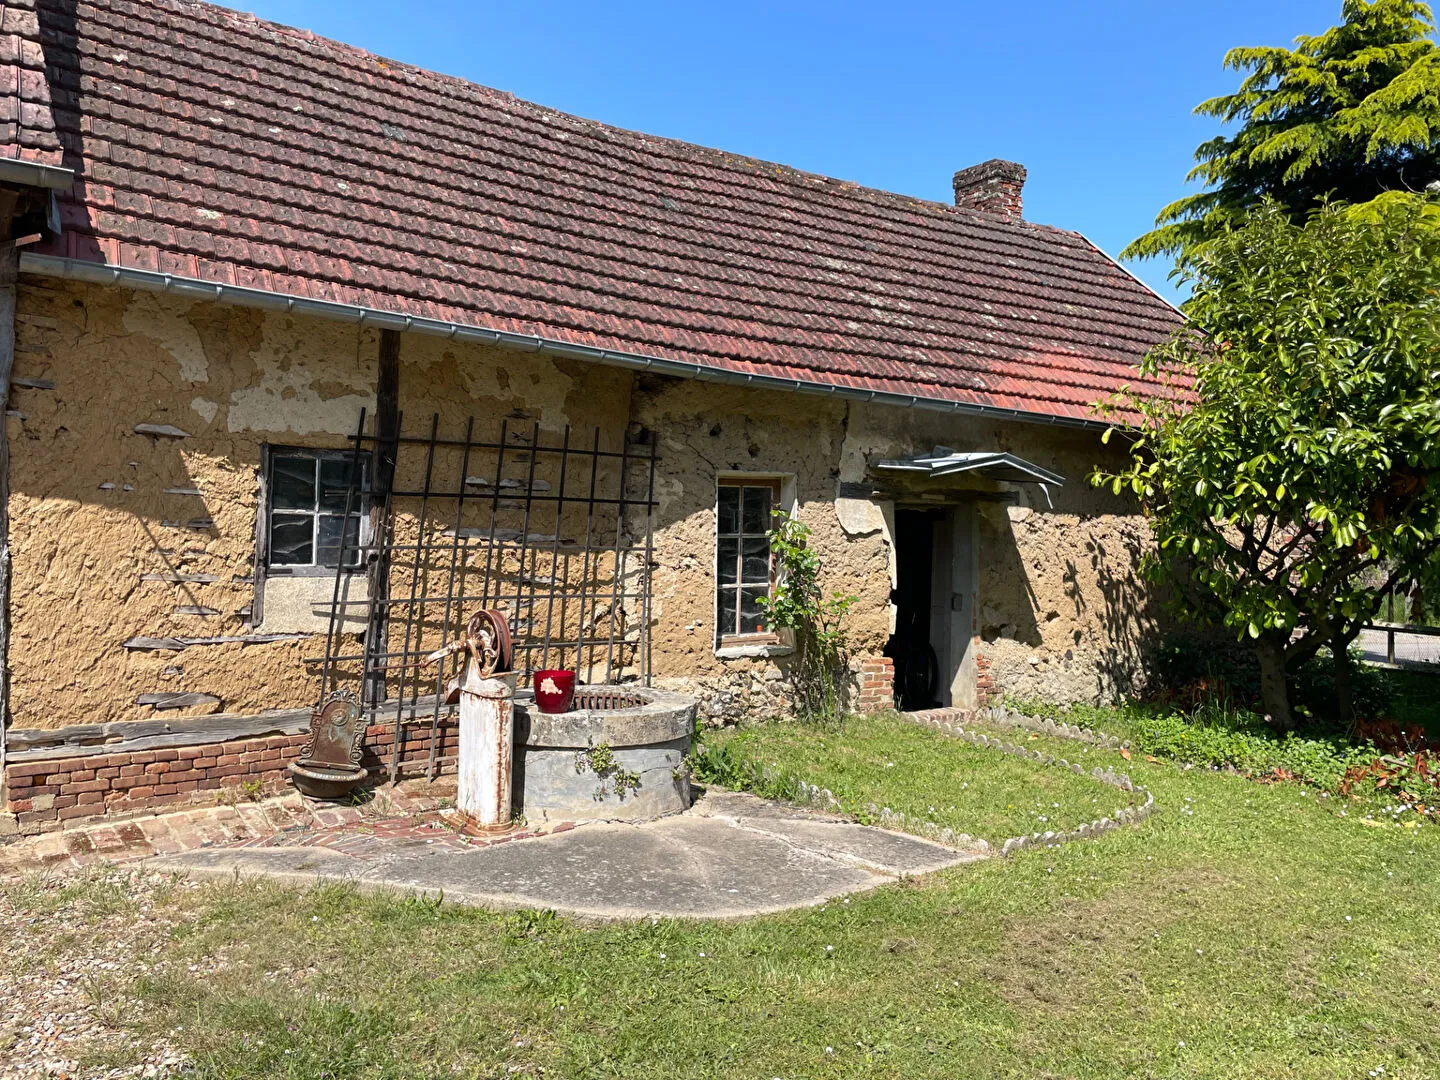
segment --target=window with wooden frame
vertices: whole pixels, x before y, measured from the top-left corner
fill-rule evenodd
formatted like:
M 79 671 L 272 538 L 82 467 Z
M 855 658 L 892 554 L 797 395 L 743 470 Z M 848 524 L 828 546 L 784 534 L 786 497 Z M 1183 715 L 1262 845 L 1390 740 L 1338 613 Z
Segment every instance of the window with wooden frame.
M 777 479 L 723 478 L 718 480 L 716 553 L 717 642 L 721 644 L 774 643 L 779 636 L 765 626 L 766 615 L 759 601 L 770 596 L 774 585 L 774 565 L 768 535 L 773 523 L 773 512 L 781 507 L 781 481 Z
M 369 523 L 359 496 L 347 501 L 355 459 L 353 451 L 333 451 L 271 446 L 267 453 L 265 521 L 266 569 L 273 574 L 330 574 L 338 567 L 343 533 L 346 569 L 358 569 L 364 560 L 356 545 L 368 542 Z M 360 458 L 359 488 L 364 490 L 368 467 L 367 459 Z

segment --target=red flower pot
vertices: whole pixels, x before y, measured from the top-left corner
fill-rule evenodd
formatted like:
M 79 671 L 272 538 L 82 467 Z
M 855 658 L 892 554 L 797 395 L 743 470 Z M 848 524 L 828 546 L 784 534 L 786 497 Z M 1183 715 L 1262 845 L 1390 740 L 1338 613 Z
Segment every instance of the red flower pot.
M 571 670 L 542 670 L 535 673 L 533 679 L 533 685 L 536 702 L 541 712 L 549 714 L 563 713 L 571 710 L 574 704 L 576 672 Z

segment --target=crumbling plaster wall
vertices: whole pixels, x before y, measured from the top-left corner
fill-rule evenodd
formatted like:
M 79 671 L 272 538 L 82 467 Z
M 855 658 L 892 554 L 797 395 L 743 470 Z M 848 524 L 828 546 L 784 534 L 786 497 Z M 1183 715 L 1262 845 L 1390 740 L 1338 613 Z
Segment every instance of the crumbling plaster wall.
M 374 411 L 379 334 L 372 329 L 126 290 L 28 278 L 21 281 L 17 309 L 16 387 L 10 419 L 13 582 L 10 648 L 12 723 L 20 728 L 154 718 L 158 713 L 134 699 L 152 692 L 196 692 L 217 696 L 213 709 L 241 713 L 309 704 L 319 686 L 301 659 L 324 651 L 319 640 L 194 646 L 181 651 L 140 651 L 121 647 L 130 638 L 249 636 L 262 444 L 336 448 L 348 446 L 361 407 Z M 465 417 L 538 416 L 547 432 L 572 424 L 603 426 L 621 439 L 628 407 L 629 373 L 407 334 L 401 350 L 401 405 L 410 434 L 440 411 L 442 429 L 463 430 Z M 136 424 L 169 425 L 185 436 L 137 434 Z M 27 381 L 54 382 L 54 389 L 25 387 Z
M 121 645 L 133 637 L 205 637 L 248 634 L 261 442 L 341 447 L 362 406 L 373 406 L 375 334 L 350 326 L 304 322 L 283 316 L 123 290 L 24 278 L 18 295 L 16 375 L 54 382 L 54 389 L 18 389 L 9 425 L 11 455 L 12 633 L 10 650 L 12 718 L 15 726 L 34 727 L 147 718 L 155 712 L 134 704 L 137 695 L 155 692 L 201 692 L 221 698 L 215 709 L 250 711 L 303 703 L 311 694 L 301 658 L 314 648 L 302 640 L 257 646 L 198 646 L 179 651 L 135 651 Z M 172 426 L 184 436 L 137 434 L 138 424 Z
M 661 461 L 657 483 L 658 512 L 655 557 L 655 615 L 653 661 L 657 685 L 700 694 L 703 713 L 712 719 L 733 718 L 740 710 L 762 716 L 790 711 L 789 655 L 718 658 L 715 647 L 715 508 L 717 476 L 746 473 L 791 479 L 798 517 L 812 530 L 813 542 L 824 555 L 825 590 L 858 595 L 849 626 L 857 653 L 879 653 L 888 635 L 889 554 L 880 533 L 848 537 L 835 513 L 835 495 L 848 406 L 834 400 L 667 379 L 638 379 L 632 417 L 637 424 L 659 432 Z
M 130 637 L 249 635 L 261 444 L 344 447 L 362 406 L 373 410 L 379 333 L 365 328 L 128 291 L 26 278 L 19 289 L 15 401 L 10 421 L 14 571 L 11 654 L 12 710 L 16 726 L 35 727 L 154 717 L 135 697 L 157 691 L 213 693 L 219 710 L 244 712 L 309 703 L 317 689 L 301 658 L 319 652 L 316 641 L 198 646 L 179 652 L 126 650 Z M 711 716 L 787 712 L 789 655 L 719 658 L 714 643 L 715 479 L 727 473 L 783 476 L 826 564 L 827 588 L 859 595 L 850 624 L 856 655 L 879 653 L 890 631 L 888 593 L 894 568 L 886 506 L 839 497 L 841 482 L 862 480 L 868 458 L 914 454 L 931 446 L 1012 450 L 1068 477 L 1051 510 L 1036 488 L 1019 489 L 1017 503 L 982 503 L 980 518 L 980 648 L 1000 689 L 1017 695 L 1088 701 L 1124 684 L 1155 618 L 1132 569 L 1147 532 L 1126 506 L 1083 482 L 1102 450 L 1094 434 L 659 378 L 409 334 L 402 342 L 401 407 L 411 434 L 438 410 L 443 432 L 461 429 L 467 416 L 540 423 L 547 437 L 601 427 L 603 442 L 659 434 L 652 666 L 659 685 L 698 691 Z M 135 433 L 136 424 L 173 425 L 184 438 Z
M 715 478 L 730 472 L 793 477 L 798 509 L 824 561 L 827 589 L 858 595 L 850 620 L 855 656 L 880 653 L 893 626 L 888 592 L 894 579 L 893 505 L 845 496 L 841 484 L 865 482 L 869 461 L 909 456 L 943 444 L 957 450 L 1003 450 L 1017 454 L 1066 477 L 1066 485 L 1047 496 L 1034 485 L 989 485 L 992 498 L 978 502 L 978 650 L 999 692 L 1064 702 L 1104 700 L 1137 680 L 1143 653 L 1159 625 L 1154 603 L 1135 571 L 1149 532 L 1131 504 L 1088 485 L 1087 475 L 1101 460 L 1119 464 L 1118 452 L 1102 447 L 1097 432 L 658 379 L 638 381 L 633 419 L 660 432 L 662 457 L 656 580 L 655 673 L 661 685 L 698 691 L 708 715 L 785 713 L 790 693 L 788 656 L 719 658 L 714 647 Z
M 1018 697 L 1064 702 L 1104 700 L 1139 683 L 1144 656 L 1163 622 L 1152 593 L 1136 572 L 1151 533 L 1131 501 L 1091 486 L 1087 479 L 1097 465 L 1120 466 L 1124 451 L 1102 445 L 1096 431 L 859 404 L 850 409 L 839 479 L 857 482 L 864 476 L 867 459 L 908 456 L 942 445 L 958 451 L 1008 451 L 1065 477 L 1065 485 L 1046 494 L 1037 485 L 998 484 L 1006 499 L 978 503 L 978 651 L 987 662 L 995 690 Z M 847 517 L 867 521 L 852 508 Z M 877 514 L 867 523 L 879 527 Z

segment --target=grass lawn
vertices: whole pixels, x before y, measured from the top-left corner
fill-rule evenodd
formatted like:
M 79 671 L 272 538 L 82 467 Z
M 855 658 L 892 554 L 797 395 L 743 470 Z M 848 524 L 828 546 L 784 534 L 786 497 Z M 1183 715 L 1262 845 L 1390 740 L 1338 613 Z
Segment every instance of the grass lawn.
M 1271 785 L 1093 750 L 1081 760 L 1124 768 L 1155 791 L 1159 812 L 1142 825 L 1084 842 L 983 862 L 814 909 L 735 924 L 653 923 L 584 927 L 548 915 L 501 915 L 325 888 L 303 891 L 250 881 L 159 893 L 134 910 L 123 887 L 83 881 L 63 891 L 11 886 L 2 898 L 23 916 L 4 925 L 47 927 L 54 942 L 31 967 L 92 947 L 86 928 L 117 917 L 141 936 L 137 963 L 96 978 L 92 994 L 146 1039 L 161 1035 L 188 1052 L 200 1077 L 395 1077 L 838 1078 L 1078 1077 L 1351 1078 L 1382 1075 L 1397 1080 L 1440 1075 L 1440 828 L 1366 824 L 1290 784 Z M 1003 833 L 1043 801 L 1088 812 L 1090 789 L 1040 787 L 1052 772 L 879 721 L 828 734 L 794 727 L 757 733 L 751 744 L 766 760 L 790 765 L 848 798 L 971 818 L 970 832 Z M 1076 743 L 1054 745 L 1075 758 Z
M 705 741 L 832 791 L 849 812 L 861 811 L 871 803 L 998 843 L 1017 834 L 1065 830 L 1107 815 L 1128 803 L 1144 800 L 1065 770 L 1043 767 L 950 738 L 890 714 L 851 719 L 840 734 L 796 724 L 755 725 L 706 735 Z M 1089 766 L 1089 748 L 1074 742 L 1055 743 L 1054 753 Z M 1005 740 L 1040 748 L 1040 741 L 1024 732 L 997 731 Z

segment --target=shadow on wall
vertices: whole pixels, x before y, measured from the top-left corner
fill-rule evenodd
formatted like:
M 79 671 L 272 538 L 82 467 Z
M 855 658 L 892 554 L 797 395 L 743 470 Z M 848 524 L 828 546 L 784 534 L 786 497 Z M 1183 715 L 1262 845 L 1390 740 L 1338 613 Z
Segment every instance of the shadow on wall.
M 1163 633 L 1165 621 L 1161 597 L 1140 578 L 1139 567 L 1145 551 L 1144 524 L 1089 511 L 1061 523 L 1048 516 L 1013 522 L 997 508 L 981 516 L 981 638 L 993 656 L 1003 652 L 1008 642 L 1024 652 L 1032 670 L 1039 676 L 1042 663 L 1058 667 L 1067 693 L 1077 693 L 1083 680 L 1096 700 L 1106 700 L 1142 689 L 1146 662 Z
M 1043 606 L 1033 586 L 1030 573 L 1016 544 L 1014 533 L 999 506 L 985 506 L 979 515 L 980 603 L 980 632 L 982 641 L 988 644 L 1007 639 L 1031 648 L 1040 648 L 1044 643 L 1038 619 Z
M 1091 565 L 1101 599 L 1097 622 L 1108 644 L 1097 665 L 1097 690 L 1102 697 L 1116 694 L 1128 696 L 1142 690 L 1146 675 L 1145 664 L 1157 647 L 1164 630 L 1163 600 L 1153 588 L 1146 588 L 1138 574 L 1145 550 L 1140 539 L 1127 529 L 1109 543 L 1093 539 L 1089 544 Z

